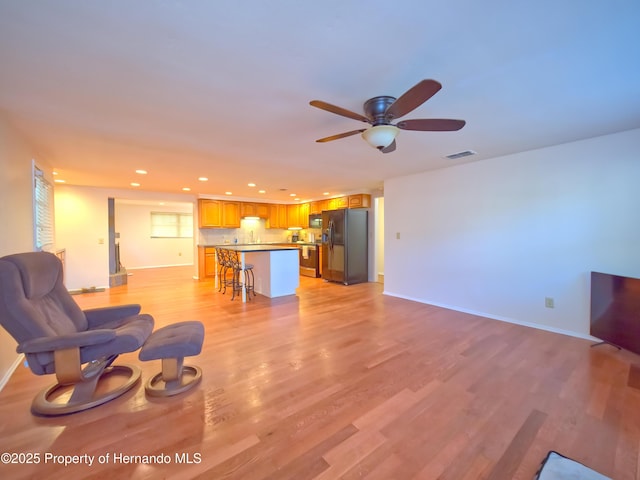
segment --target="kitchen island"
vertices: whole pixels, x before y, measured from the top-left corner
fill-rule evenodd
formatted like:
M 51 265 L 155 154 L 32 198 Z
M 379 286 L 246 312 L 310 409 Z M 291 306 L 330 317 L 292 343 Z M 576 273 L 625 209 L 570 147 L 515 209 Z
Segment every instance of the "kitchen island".
M 299 248 L 295 246 L 287 246 L 263 244 L 235 245 L 228 245 L 216 245 L 215 248 L 225 249 L 239 254 L 241 266 L 244 270 L 245 264 L 252 264 L 254 275 L 254 291 L 270 298 L 295 294 L 299 284 Z M 216 264 L 215 288 L 219 286 L 218 269 Z M 242 301 L 246 302 L 246 290 L 242 288 Z

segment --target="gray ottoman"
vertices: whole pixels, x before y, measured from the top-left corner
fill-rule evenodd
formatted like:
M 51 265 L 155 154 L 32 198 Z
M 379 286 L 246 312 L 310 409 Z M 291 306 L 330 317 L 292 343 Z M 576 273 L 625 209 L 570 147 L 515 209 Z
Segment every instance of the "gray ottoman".
M 149 380 L 145 386 L 146 395 L 157 397 L 166 397 L 181 393 L 195 386 L 200 382 L 202 374 L 201 369 L 196 366 L 183 366 L 184 357 L 197 355 L 201 352 L 204 336 L 204 328 L 202 323 L 197 321 L 185 321 L 163 327 L 153 332 L 140 350 L 139 357 L 141 361 L 162 359 L 162 371 Z

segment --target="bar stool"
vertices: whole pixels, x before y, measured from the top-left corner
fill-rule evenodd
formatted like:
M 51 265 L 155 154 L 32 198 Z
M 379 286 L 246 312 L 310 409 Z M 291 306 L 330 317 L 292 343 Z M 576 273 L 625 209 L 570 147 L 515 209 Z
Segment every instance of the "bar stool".
M 226 287 L 228 283 L 227 276 L 228 270 L 230 266 L 228 260 L 228 251 L 223 248 L 217 248 L 216 251 L 218 266 L 219 292 L 223 290 L 223 286 L 226 292 Z
M 234 252 L 228 251 L 229 257 L 229 262 L 233 270 L 232 281 L 233 294 L 232 295 L 232 301 L 235 297 L 236 293 L 241 294 L 243 286 L 244 288 L 248 299 L 250 299 L 250 293 L 253 293 L 253 296 L 256 296 L 254 285 L 254 275 L 253 270 L 254 266 L 251 264 L 245 264 L 243 270 L 239 257 L 238 252 Z M 244 282 L 240 284 L 240 275 L 244 276 Z

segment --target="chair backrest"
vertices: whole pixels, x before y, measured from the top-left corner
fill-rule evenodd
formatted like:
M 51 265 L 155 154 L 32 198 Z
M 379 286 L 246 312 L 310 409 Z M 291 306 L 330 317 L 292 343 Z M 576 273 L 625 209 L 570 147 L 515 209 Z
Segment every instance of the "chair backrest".
M 66 289 L 63 283 L 62 265 L 60 259 L 50 252 L 28 252 L 10 255 L 0 258 L 0 324 L 20 343 L 33 338 L 48 337 L 87 330 L 88 325 L 85 315 Z

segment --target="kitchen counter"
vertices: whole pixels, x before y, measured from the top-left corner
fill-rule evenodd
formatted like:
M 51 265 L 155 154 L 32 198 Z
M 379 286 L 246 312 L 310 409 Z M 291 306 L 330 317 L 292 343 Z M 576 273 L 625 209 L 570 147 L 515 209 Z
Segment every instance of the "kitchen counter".
M 260 243 L 236 243 L 214 244 L 199 244 L 198 247 L 205 248 L 224 248 L 235 247 L 258 246 L 270 247 L 273 246 L 279 246 L 294 247 L 307 245 L 308 246 L 316 245 L 317 246 L 322 244 L 319 242 L 262 242 Z
M 278 250 L 296 250 L 299 248 L 294 245 L 288 246 L 284 246 L 280 244 L 234 244 L 230 245 L 220 245 L 215 248 L 219 248 L 242 253 L 255 252 L 280 251 Z
M 299 285 L 299 247 L 295 245 L 284 246 L 280 244 L 247 244 L 243 245 L 235 244 L 216 245 L 216 248 L 224 249 L 239 253 L 242 269 L 247 264 L 253 264 L 254 282 L 254 291 L 270 298 L 288 295 L 294 295 Z M 217 259 L 216 257 L 215 281 L 216 290 L 220 280 L 218 276 Z M 246 291 L 242 289 L 242 301 L 246 302 Z

